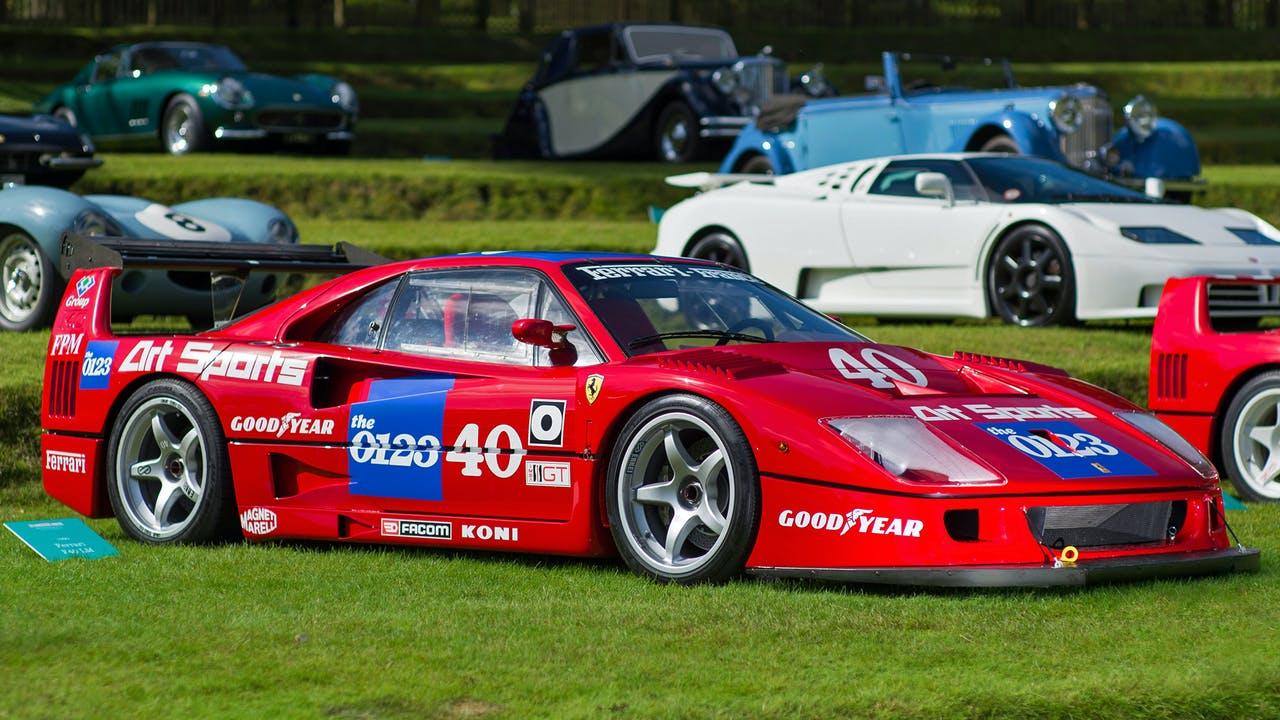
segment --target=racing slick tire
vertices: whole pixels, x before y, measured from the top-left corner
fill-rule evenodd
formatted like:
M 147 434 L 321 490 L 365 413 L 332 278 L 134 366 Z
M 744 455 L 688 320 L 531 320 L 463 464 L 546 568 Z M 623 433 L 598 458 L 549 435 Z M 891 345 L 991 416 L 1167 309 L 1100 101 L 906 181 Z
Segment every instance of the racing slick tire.
M 979 149 L 979 152 L 988 153 L 1005 153 L 1017 155 L 1021 154 L 1021 150 L 1015 140 L 1009 136 L 1004 134 L 997 134 L 986 140 Z
M 1273 370 L 1258 375 L 1247 382 L 1236 392 L 1228 406 L 1222 425 L 1220 439 L 1223 469 L 1242 499 L 1253 501 L 1280 501 L 1280 407 L 1280 371 Z
M 611 531 L 620 554 L 631 570 L 658 581 L 685 584 L 724 581 L 742 572 L 759 528 L 760 490 L 757 465 L 741 427 L 723 407 L 705 398 L 684 394 L 662 396 L 643 405 L 624 425 L 611 458 L 606 485 L 606 507 Z
M 769 158 L 763 155 L 753 155 L 740 165 L 738 172 L 745 174 L 775 175 L 775 173 L 773 165 Z
M 701 157 L 703 144 L 699 132 L 700 128 L 698 118 L 686 103 L 675 100 L 662 109 L 655 126 L 654 139 L 655 155 L 659 161 L 671 163 L 686 163 L 695 161 Z
M 987 265 L 985 276 L 985 289 L 989 307 L 994 314 L 1008 323 L 1025 327 L 1073 324 L 1075 317 L 1075 285 L 1074 269 L 1068 249 L 1058 234 L 1045 225 L 1029 224 L 1016 228 L 998 241 Z
M 160 130 L 160 140 L 162 148 L 166 153 L 173 155 L 184 155 L 204 150 L 208 147 L 210 140 L 201 111 L 193 98 L 186 94 L 179 94 L 172 98 L 163 112 Z
M 225 438 L 212 405 L 196 388 L 183 381 L 164 377 L 145 384 L 125 402 L 110 433 L 106 470 L 108 495 L 113 512 L 125 533 L 134 539 L 151 544 L 204 543 L 233 537 L 236 529 L 235 502 Z
M 0 226 L 0 329 L 11 331 L 26 331 L 48 326 L 51 322 L 64 285 L 53 263 L 29 234 L 17 228 Z
M 717 229 L 703 234 L 690 243 L 685 254 L 688 257 L 707 260 L 722 263 L 746 272 L 750 272 L 749 264 L 745 250 L 737 238 L 727 231 Z

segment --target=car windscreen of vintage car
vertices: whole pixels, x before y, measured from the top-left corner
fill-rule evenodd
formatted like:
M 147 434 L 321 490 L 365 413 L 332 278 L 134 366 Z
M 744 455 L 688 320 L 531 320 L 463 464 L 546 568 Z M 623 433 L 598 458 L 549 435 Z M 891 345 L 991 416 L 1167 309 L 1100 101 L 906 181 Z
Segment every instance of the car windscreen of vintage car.
M 751 275 L 726 268 L 688 263 L 655 263 L 623 262 L 582 264 L 565 267 L 566 275 L 622 348 L 633 355 L 694 347 L 742 343 L 829 341 L 833 342 L 866 342 L 866 338 L 823 315 Z
M 715 62 L 737 59 L 737 52 L 731 37 L 725 31 L 709 28 L 674 27 L 660 26 L 636 26 L 625 29 L 624 35 L 633 60 L 638 63 L 697 61 Z
M 1159 201 L 1151 197 L 1049 160 L 1019 156 L 1015 157 L 990 157 L 970 158 L 967 162 L 993 202 L 1024 203 L 1100 202 L 1107 203 L 1154 203 Z
M 1006 89 L 1014 86 L 1012 72 L 1006 60 L 986 58 L 957 58 L 950 56 L 922 55 L 911 53 L 899 53 L 897 57 L 899 77 L 903 93 L 909 95 L 913 94 L 976 90 Z
M 231 51 L 225 47 L 199 44 L 159 44 L 141 46 L 133 52 L 131 65 L 141 74 L 148 74 L 165 70 L 179 69 L 198 72 L 238 72 L 246 70 L 244 63 Z

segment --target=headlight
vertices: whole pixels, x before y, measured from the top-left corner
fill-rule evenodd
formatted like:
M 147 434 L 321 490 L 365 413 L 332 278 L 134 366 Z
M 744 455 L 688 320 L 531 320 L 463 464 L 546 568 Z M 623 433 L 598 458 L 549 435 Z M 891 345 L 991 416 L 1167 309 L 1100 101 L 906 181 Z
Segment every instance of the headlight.
M 891 474 L 907 481 L 925 483 L 986 483 L 997 482 L 1001 479 L 991 471 L 960 453 L 917 419 L 905 417 L 886 417 L 858 418 L 829 418 L 821 421 L 838 434 L 859 452 L 878 464 Z
M 88 236 L 101 236 L 122 237 L 125 233 L 116 221 L 108 216 L 94 209 L 85 209 L 76 216 L 72 223 L 72 230 L 78 234 Z
M 1140 142 L 1144 140 L 1154 132 L 1158 117 L 1156 106 L 1141 95 L 1137 95 L 1123 107 L 1123 113 L 1126 123 L 1134 137 Z
M 1071 134 L 1078 130 L 1083 122 L 1083 108 L 1079 99 L 1071 95 L 1064 95 L 1049 103 L 1050 116 L 1055 127 L 1063 134 Z
M 354 112 L 358 106 L 358 102 L 356 94 L 352 87 L 347 82 L 339 81 L 331 89 L 331 100 L 345 109 Z
M 1121 227 L 1120 234 L 1131 240 L 1145 244 L 1201 244 L 1197 241 L 1165 227 Z
M 253 106 L 254 99 L 250 91 L 237 79 L 230 77 L 224 77 L 214 84 L 211 89 L 207 85 L 206 88 L 214 101 L 224 108 L 233 109 L 245 109 Z
M 719 92 L 725 95 L 730 95 L 737 88 L 739 81 L 738 73 L 731 67 L 726 67 L 717 69 L 712 73 L 711 78 L 712 83 Z
M 95 152 L 96 148 L 91 139 L 88 135 L 81 133 L 79 137 L 82 144 L 82 151 L 91 154 Z
M 268 241 L 277 244 L 292 244 L 298 242 L 298 236 L 296 228 L 290 221 L 280 218 L 275 218 L 270 221 L 268 225 Z
M 802 87 L 806 94 L 812 97 L 822 97 L 828 92 L 829 86 L 825 78 L 822 63 L 818 63 L 812 69 L 800 76 L 799 80 Z
M 1154 439 L 1189 464 L 1205 479 L 1218 479 L 1218 474 L 1212 463 L 1192 445 L 1171 428 L 1149 413 L 1137 411 L 1116 412 L 1117 417 Z

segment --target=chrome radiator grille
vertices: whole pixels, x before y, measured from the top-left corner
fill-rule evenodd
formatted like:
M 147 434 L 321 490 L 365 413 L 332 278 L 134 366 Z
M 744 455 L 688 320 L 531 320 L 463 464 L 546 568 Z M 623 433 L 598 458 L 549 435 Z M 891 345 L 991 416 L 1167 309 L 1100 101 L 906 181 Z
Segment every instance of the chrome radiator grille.
M 1080 128 L 1075 132 L 1061 137 L 1061 149 L 1069 164 L 1086 169 L 1094 169 L 1099 149 L 1112 138 L 1112 108 L 1104 96 L 1079 96 L 1083 114 L 1083 121 Z
M 775 94 L 786 94 L 789 90 L 789 80 L 784 63 L 778 59 L 765 57 L 741 59 L 739 66 L 741 88 L 749 94 L 748 104 L 758 108 Z

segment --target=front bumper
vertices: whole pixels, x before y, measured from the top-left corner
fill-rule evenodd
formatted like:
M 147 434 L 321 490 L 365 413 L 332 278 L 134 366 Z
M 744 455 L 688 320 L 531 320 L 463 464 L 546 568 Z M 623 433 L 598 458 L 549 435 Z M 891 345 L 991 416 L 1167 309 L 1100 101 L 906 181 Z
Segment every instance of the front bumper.
M 699 136 L 705 138 L 736 138 L 742 130 L 753 122 L 754 118 L 746 116 L 706 116 L 699 119 Z
M 1280 253 L 1268 247 L 1242 245 L 1237 248 L 1219 245 L 1197 246 L 1136 246 L 1147 250 L 1145 254 L 1078 254 L 1073 257 L 1077 280 L 1076 316 L 1082 320 L 1155 318 L 1166 280 L 1172 277 L 1188 277 L 1201 275 L 1246 276 L 1280 274 Z M 1131 242 L 1117 238 L 1116 243 Z M 1168 257 L 1177 252 L 1180 257 Z
M 756 567 L 748 569 L 749 574 L 778 578 L 800 578 L 855 583 L 943 587 L 999 588 L 1030 587 L 1074 587 L 1105 583 L 1142 580 L 1166 577 L 1198 576 L 1257 571 L 1260 567 L 1260 553 L 1258 549 L 1240 546 L 1226 549 L 1174 555 L 1146 555 L 1084 561 L 1071 565 L 939 567 L 839 568 Z

